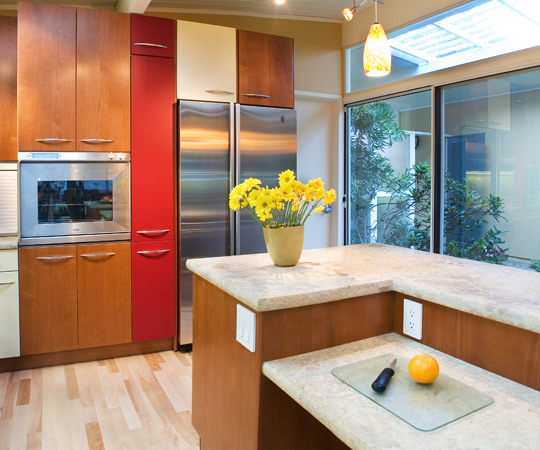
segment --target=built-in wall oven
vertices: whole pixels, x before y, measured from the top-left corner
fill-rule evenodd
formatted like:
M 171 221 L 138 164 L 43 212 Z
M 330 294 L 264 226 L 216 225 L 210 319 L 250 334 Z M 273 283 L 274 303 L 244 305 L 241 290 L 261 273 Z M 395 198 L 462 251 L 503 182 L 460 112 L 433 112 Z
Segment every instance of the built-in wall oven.
M 19 153 L 20 167 L 20 245 L 27 245 L 126 240 L 131 239 L 130 216 L 130 153 L 77 152 L 53 153 L 34 152 L 36 153 Z

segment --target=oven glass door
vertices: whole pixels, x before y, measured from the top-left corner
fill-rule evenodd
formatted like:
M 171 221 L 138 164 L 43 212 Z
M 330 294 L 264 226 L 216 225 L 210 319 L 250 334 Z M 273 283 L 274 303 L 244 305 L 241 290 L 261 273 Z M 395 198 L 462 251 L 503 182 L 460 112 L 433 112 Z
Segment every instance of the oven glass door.
M 21 238 L 54 236 L 87 235 L 106 233 L 130 232 L 129 162 L 80 162 L 75 163 L 43 162 L 21 162 Z

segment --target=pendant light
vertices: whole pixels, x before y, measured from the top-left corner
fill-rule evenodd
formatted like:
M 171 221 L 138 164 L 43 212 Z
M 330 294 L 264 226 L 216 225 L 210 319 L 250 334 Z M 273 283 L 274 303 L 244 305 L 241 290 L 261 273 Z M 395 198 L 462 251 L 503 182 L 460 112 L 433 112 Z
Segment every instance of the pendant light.
M 364 71 L 366 76 L 375 77 L 385 76 L 389 74 L 391 69 L 391 51 L 389 43 L 382 26 L 377 20 L 377 3 L 381 0 L 374 0 L 375 4 L 375 22 L 371 27 L 368 34 L 364 48 L 363 59 Z

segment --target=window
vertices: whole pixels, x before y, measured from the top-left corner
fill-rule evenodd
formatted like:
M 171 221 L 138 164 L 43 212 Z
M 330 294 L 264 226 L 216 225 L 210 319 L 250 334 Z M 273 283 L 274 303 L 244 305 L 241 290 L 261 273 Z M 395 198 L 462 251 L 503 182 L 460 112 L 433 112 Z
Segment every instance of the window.
M 443 252 L 451 255 L 489 262 L 529 268 L 540 256 L 540 72 L 530 70 L 442 88 L 443 127 L 444 203 Z
M 392 32 L 388 36 L 392 50 L 392 71 L 388 79 L 376 79 L 365 77 L 362 64 L 363 44 L 346 49 L 347 92 L 363 89 L 375 85 L 435 71 L 540 45 L 540 2 L 536 0 L 475 0 L 466 4 Z
M 362 104 L 348 107 L 349 148 L 348 169 L 348 244 L 378 242 L 426 250 L 430 250 L 431 194 L 431 91 L 426 91 L 375 102 Z

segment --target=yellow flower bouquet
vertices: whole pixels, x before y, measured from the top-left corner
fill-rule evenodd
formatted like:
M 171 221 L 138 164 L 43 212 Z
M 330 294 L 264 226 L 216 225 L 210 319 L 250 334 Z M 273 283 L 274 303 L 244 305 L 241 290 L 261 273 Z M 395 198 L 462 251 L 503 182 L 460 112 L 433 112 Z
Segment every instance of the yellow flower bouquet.
M 279 174 L 279 186 L 273 188 L 261 187 L 261 180 L 251 177 L 233 188 L 229 196 L 229 207 L 233 210 L 244 208 L 265 228 L 281 228 L 303 226 L 309 216 L 313 213 L 324 211 L 324 205 L 330 205 L 336 198 L 336 193 L 334 189 L 324 190 L 324 184 L 320 178 L 311 179 L 306 185 L 295 179 L 295 173 L 291 170 L 287 170 Z

